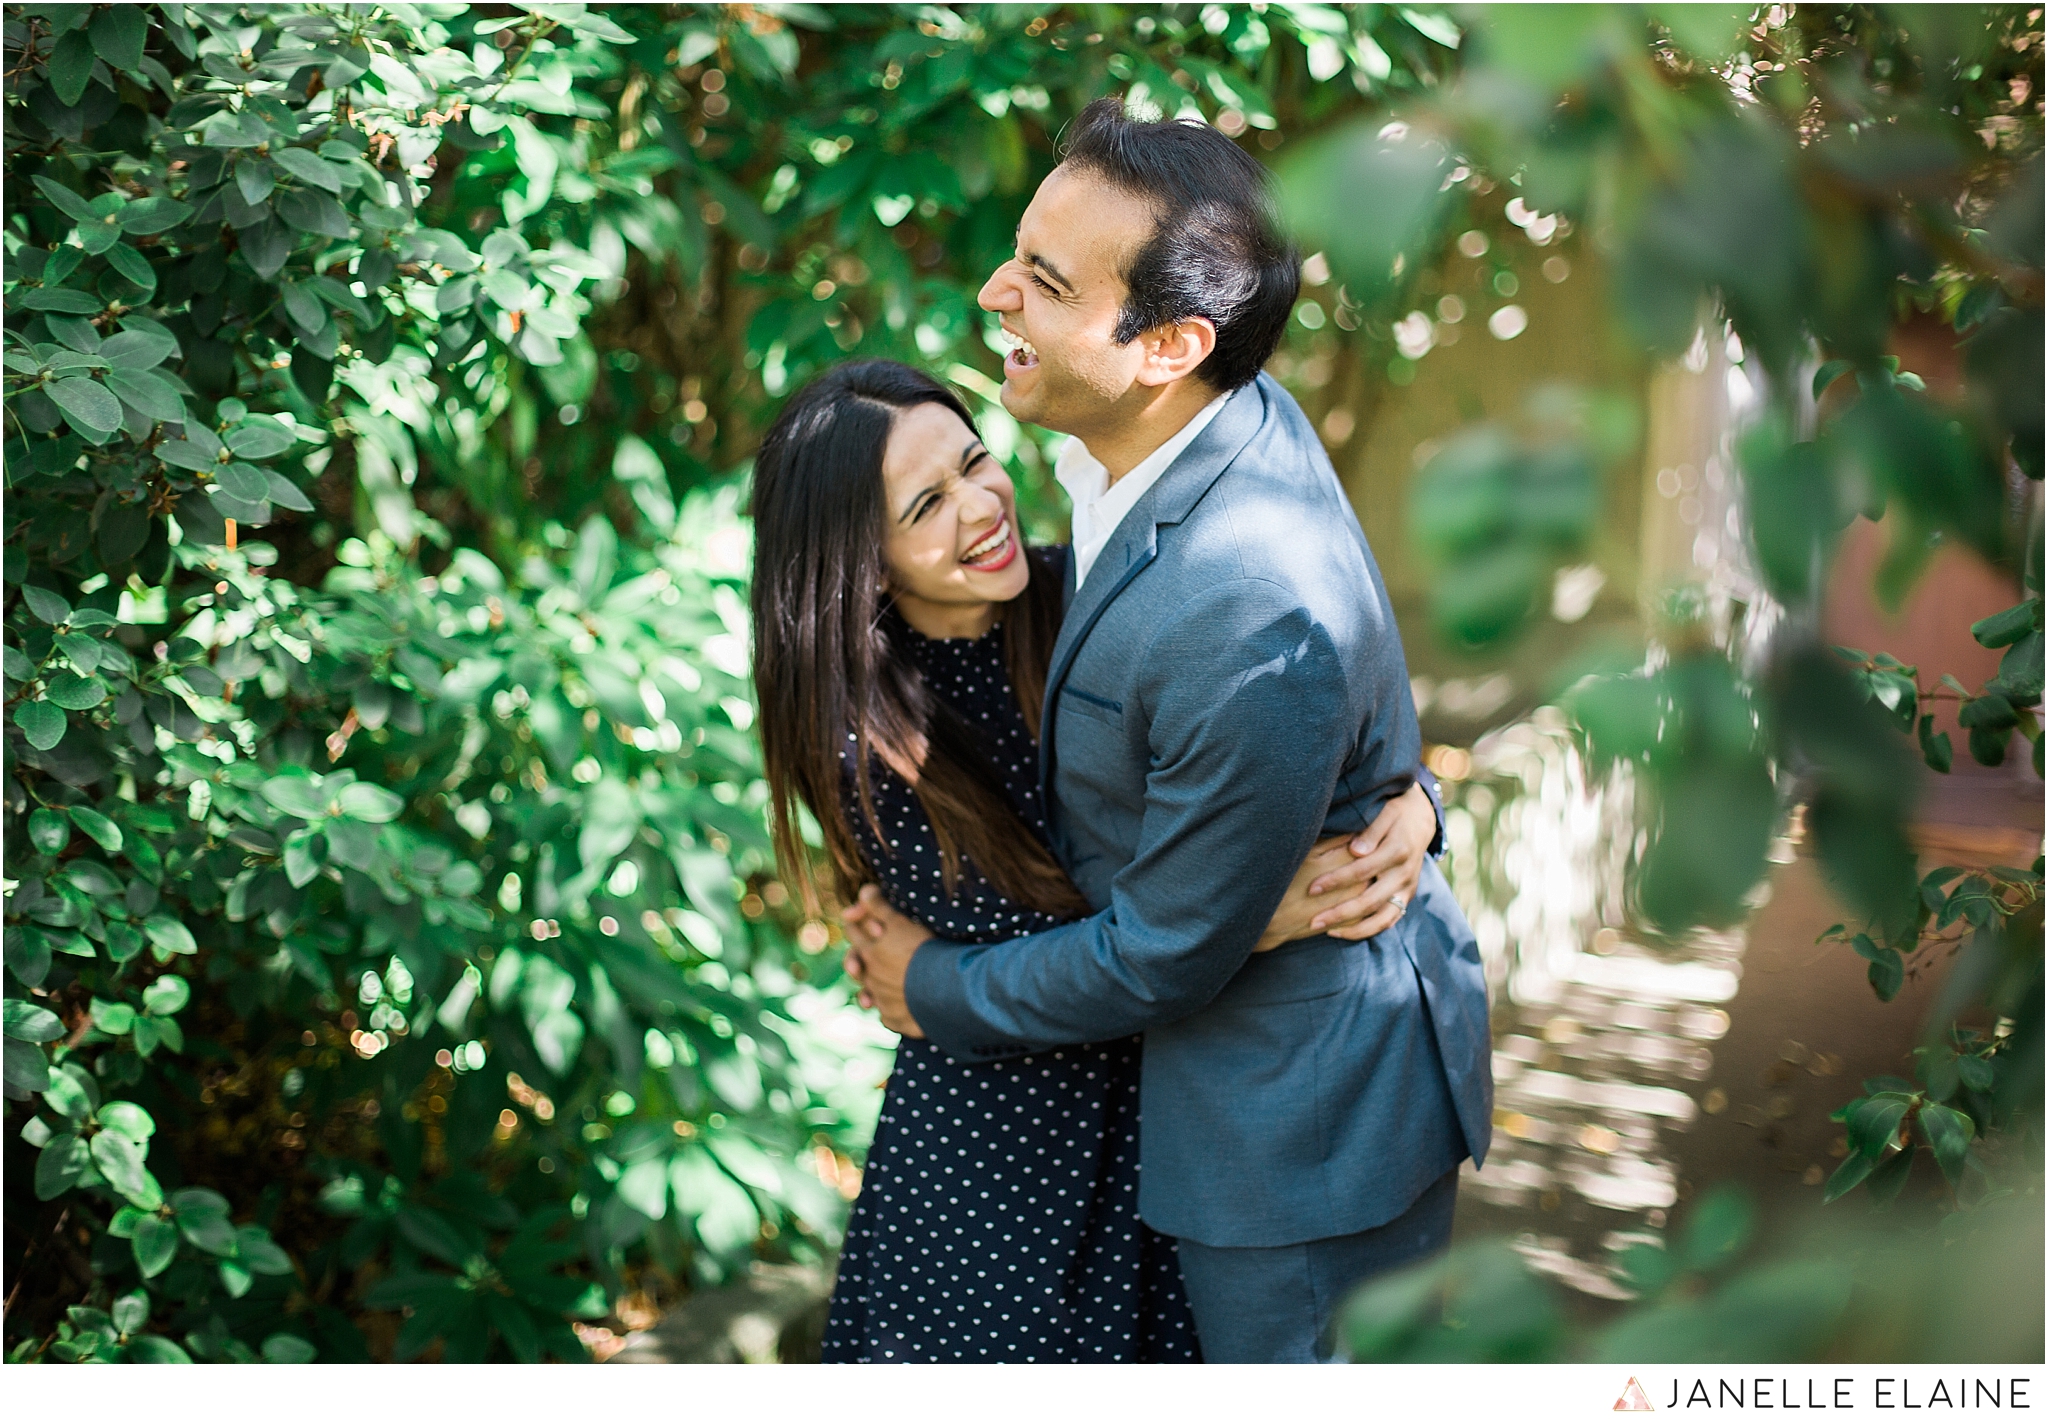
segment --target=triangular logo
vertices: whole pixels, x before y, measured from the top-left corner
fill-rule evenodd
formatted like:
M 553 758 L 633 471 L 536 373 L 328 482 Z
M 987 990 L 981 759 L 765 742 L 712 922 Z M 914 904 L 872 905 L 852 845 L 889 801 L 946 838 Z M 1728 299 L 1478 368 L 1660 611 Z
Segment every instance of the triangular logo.
M 1613 1405 L 1613 1409 L 1618 1412 L 1646 1412 L 1653 1411 L 1654 1407 L 1635 1377 L 1631 1375 L 1623 1392 Z

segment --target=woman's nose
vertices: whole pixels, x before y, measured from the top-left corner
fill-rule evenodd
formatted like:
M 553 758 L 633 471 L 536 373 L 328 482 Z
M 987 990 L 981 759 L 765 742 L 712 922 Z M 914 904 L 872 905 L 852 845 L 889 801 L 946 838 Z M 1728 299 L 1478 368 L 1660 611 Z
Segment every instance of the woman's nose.
M 993 272 L 978 294 L 977 301 L 981 308 L 993 312 L 1004 312 L 1022 310 L 1021 293 L 1012 270 L 1015 259 L 1005 262 Z
M 992 490 L 978 483 L 971 482 L 964 485 L 960 508 L 961 521 L 971 527 L 992 526 L 1003 516 L 1004 506 L 1001 497 Z

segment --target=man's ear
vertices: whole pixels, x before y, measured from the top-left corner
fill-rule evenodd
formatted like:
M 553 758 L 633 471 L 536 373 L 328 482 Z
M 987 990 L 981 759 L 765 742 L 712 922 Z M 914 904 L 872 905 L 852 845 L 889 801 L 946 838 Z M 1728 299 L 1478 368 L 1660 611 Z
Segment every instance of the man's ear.
M 1217 338 L 1215 327 L 1208 317 L 1196 315 L 1173 324 L 1160 326 L 1139 337 L 1146 355 L 1136 378 L 1137 383 L 1150 386 L 1164 386 L 1191 375 L 1214 350 Z

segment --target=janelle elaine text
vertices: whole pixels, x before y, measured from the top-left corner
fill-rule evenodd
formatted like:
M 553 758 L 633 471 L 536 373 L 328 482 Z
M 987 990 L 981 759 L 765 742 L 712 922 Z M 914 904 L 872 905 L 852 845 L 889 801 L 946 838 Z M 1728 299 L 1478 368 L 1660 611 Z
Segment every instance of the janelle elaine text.
M 2031 1376 L 1828 1376 L 1770 1377 L 1673 1380 L 1667 1409 L 1766 1410 L 1854 1410 L 1858 1409 L 1943 1410 L 2031 1410 Z

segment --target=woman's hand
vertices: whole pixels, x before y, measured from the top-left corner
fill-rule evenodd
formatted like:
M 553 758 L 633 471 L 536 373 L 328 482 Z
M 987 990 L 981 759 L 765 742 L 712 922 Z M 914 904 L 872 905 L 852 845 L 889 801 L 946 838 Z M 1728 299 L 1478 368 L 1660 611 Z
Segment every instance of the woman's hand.
M 1413 899 L 1427 851 L 1437 832 L 1437 817 L 1433 800 L 1419 783 L 1389 803 L 1365 830 L 1351 838 L 1335 837 L 1319 841 L 1304 860 L 1255 951 L 1264 952 L 1292 940 L 1323 934 L 1356 941 L 1375 936 L 1397 922 Z

